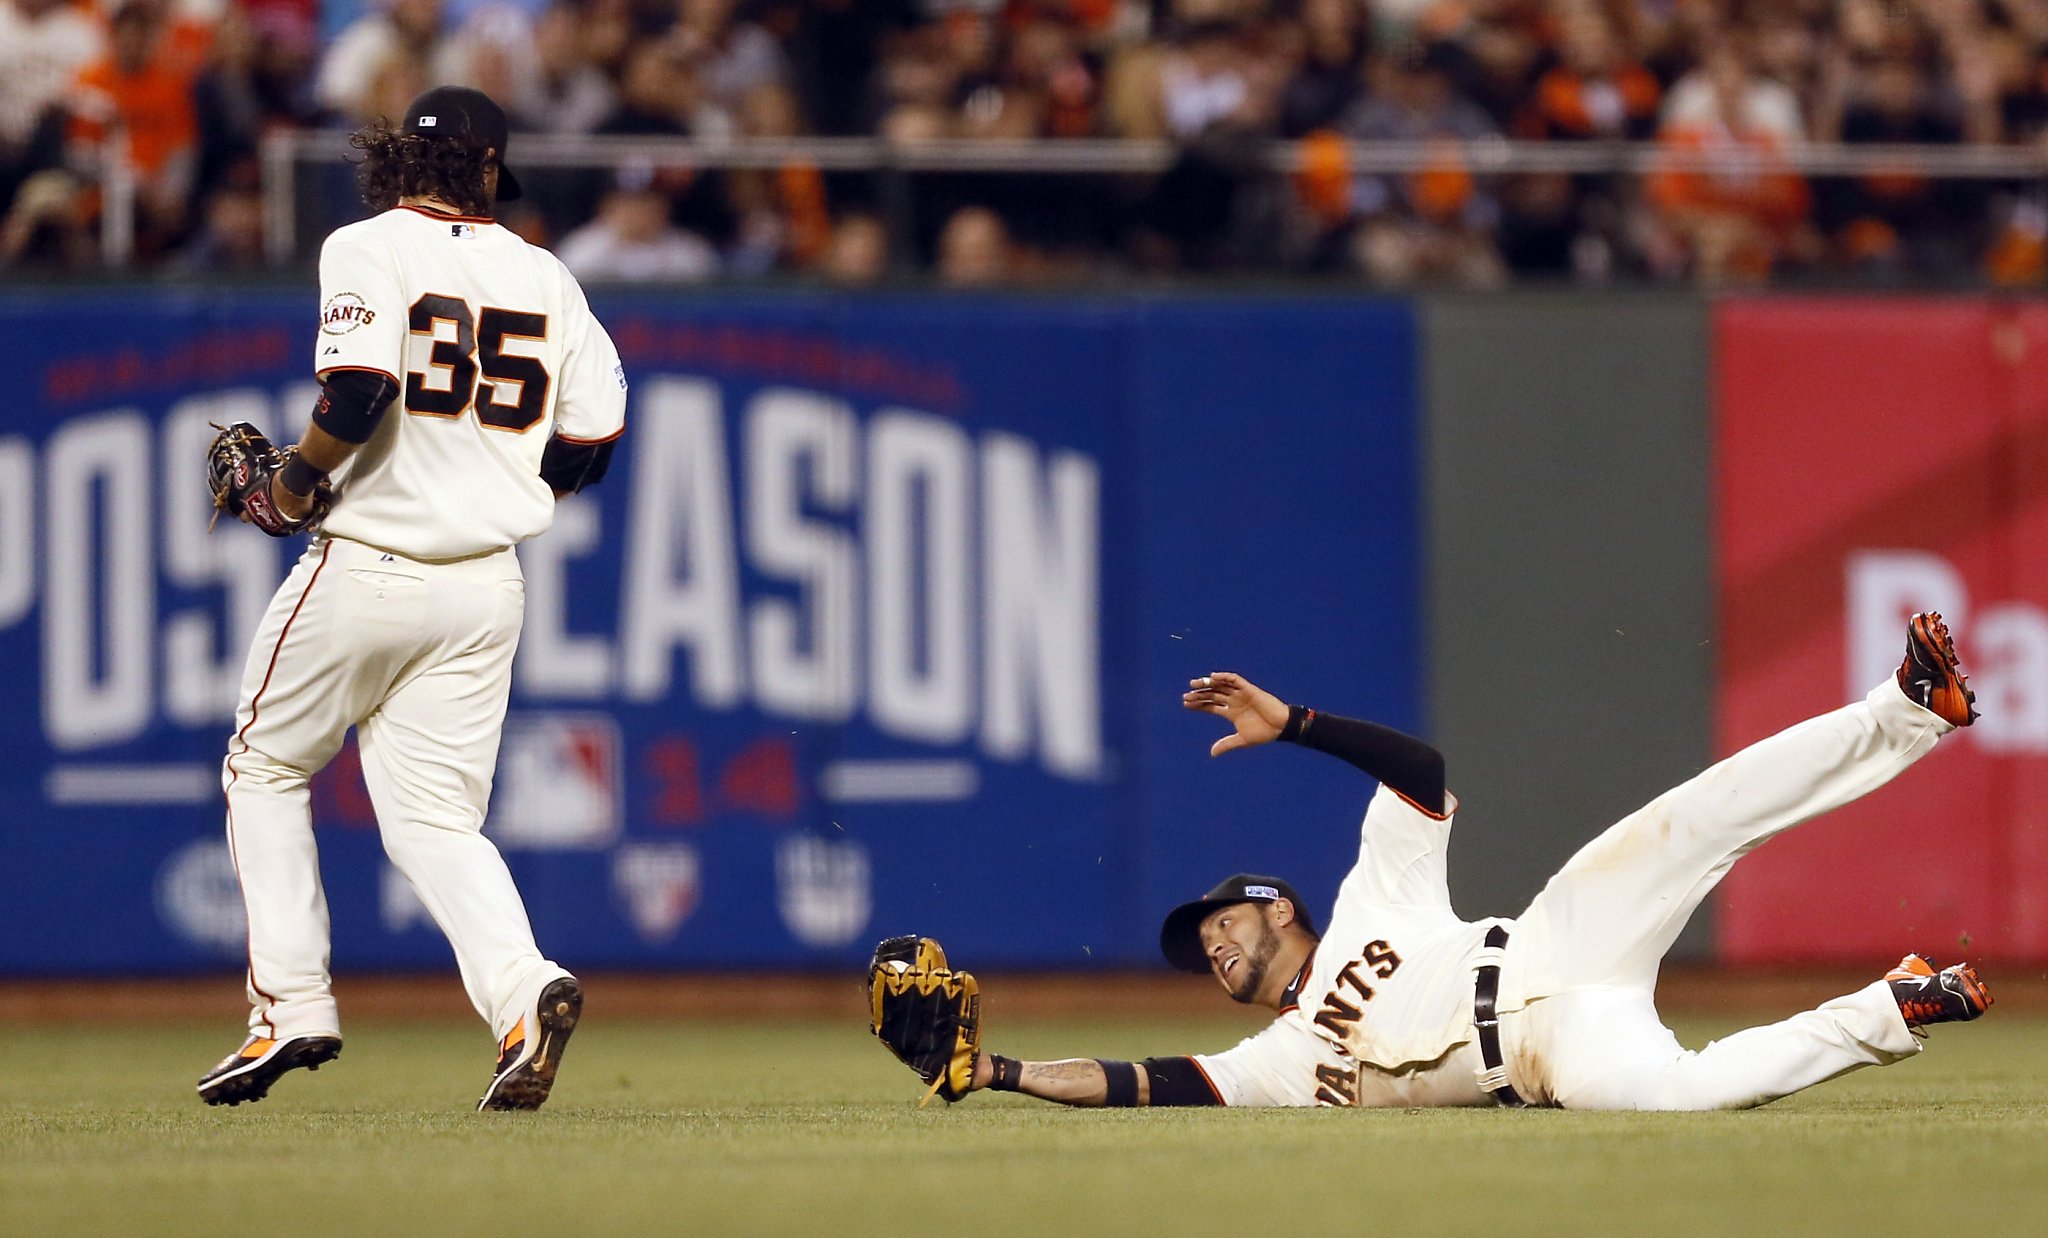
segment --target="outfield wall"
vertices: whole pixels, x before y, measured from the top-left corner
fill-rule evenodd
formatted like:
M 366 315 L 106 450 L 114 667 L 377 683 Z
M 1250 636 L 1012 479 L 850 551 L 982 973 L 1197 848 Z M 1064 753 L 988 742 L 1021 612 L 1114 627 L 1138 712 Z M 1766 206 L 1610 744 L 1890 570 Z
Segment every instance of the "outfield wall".
M 1216 724 L 1177 707 L 1187 677 L 1224 666 L 1408 727 L 1421 726 L 1413 315 L 1399 302 L 1190 299 L 1107 301 L 777 296 L 753 298 L 600 297 L 633 383 L 628 432 L 606 485 L 564 506 L 555 531 L 524 550 L 529 609 L 491 819 L 550 952 L 583 966 L 852 965 L 886 932 L 924 931 L 989 964 L 1078 967 L 1151 958 L 1158 912 L 1240 866 L 1293 873 L 1307 896 L 1327 903 L 1354 851 L 1363 780 L 1298 751 L 1210 764 Z M 0 972 L 115 972 L 215 968 L 241 958 L 245 934 L 220 818 L 218 775 L 245 651 L 288 549 L 234 524 L 209 532 L 200 464 L 211 421 L 295 427 L 311 407 L 312 304 L 302 295 L 122 293 L 10 299 L 0 306 L 0 359 L 17 381 L 0 447 L 0 816 L 9 863 L 0 868 Z M 441 966 L 447 948 L 380 850 L 352 748 L 315 785 L 338 968 Z
M 1307 297 L 1046 298 L 601 296 L 633 380 L 632 427 L 606 485 L 564 507 L 556 531 L 525 549 L 530 609 L 492 819 L 551 951 L 582 966 L 852 966 L 881 934 L 921 930 L 993 966 L 1147 965 L 1160 912 L 1236 868 L 1282 872 L 1325 907 L 1351 857 L 1366 785 L 1338 764 L 1291 750 L 1208 760 L 1214 725 L 1175 706 L 1188 675 L 1235 666 L 1291 698 L 1423 729 L 1444 745 L 1464 808 L 1452 853 L 1454 901 L 1465 914 L 1513 913 L 1593 831 L 1739 744 L 1831 706 L 1896 660 L 1900 617 L 1917 606 L 1948 609 L 1993 717 L 1880 795 L 1750 858 L 1678 951 L 1742 961 L 1865 961 L 1908 946 L 2048 959 L 2048 848 L 2032 815 L 2048 740 L 2047 573 L 2048 313 L 1984 302 L 1533 294 L 1405 300 Z M 239 526 L 208 534 L 197 460 L 214 419 L 303 424 L 314 314 L 303 293 L 122 291 L 0 298 L 0 358 L 16 378 L 0 433 L 0 797 L 0 974 L 188 972 L 235 965 L 243 950 L 238 898 L 220 832 L 217 773 L 246 639 L 285 564 L 280 547 Z M 441 967 L 447 949 L 382 859 L 351 748 L 315 788 L 340 968 Z

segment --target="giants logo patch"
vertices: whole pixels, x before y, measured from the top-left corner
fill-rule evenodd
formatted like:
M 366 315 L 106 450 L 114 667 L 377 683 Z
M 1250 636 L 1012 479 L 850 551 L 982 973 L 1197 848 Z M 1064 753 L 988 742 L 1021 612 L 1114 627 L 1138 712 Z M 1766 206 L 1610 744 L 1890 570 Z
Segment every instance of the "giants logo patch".
M 330 297 L 323 307 L 321 317 L 321 329 L 323 333 L 334 335 L 346 334 L 361 326 L 370 324 L 375 319 L 375 312 L 368 307 L 359 295 L 351 292 L 341 292 Z

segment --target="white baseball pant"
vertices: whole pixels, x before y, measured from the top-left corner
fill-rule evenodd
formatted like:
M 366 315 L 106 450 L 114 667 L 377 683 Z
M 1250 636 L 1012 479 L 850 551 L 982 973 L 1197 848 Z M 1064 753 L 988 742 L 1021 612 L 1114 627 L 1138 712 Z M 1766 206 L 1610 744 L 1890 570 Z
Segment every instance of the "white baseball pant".
M 1738 1108 L 1763 1104 L 1860 1067 L 1898 1061 L 1920 1047 L 1882 980 L 1781 1022 L 1740 1032 L 1696 1052 L 1683 1049 L 1657 1016 L 1653 994 L 1661 960 L 1693 912 L 1735 862 L 1775 834 L 1876 790 L 1931 750 L 1951 726 L 1909 700 L 1889 678 L 1862 701 L 1797 725 L 1732 755 L 1612 826 L 1575 855 L 1536 897 L 1513 930 L 1503 967 L 1504 1008 L 1523 1007 L 1502 1017 L 1503 1047 L 1513 1084 L 1526 1099 L 1592 1109 L 1687 1110 Z
M 329 977 L 330 929 L 311 817 L 309 779 L 338 753 L 348 727 L 356 726 L 363 770 L 385 850 L 450 941 L 470 1000 L 499 1037 L 510 1030 L 539 989 L 564 971 L 538 953 L 524 905 L 499 852 L 482 834 L 523 615 L 524 582 L 516 556 L 510 549 L 458 561 L 423 563 L 338 537 L 315 540 L 281 586 L 260 625 L 244 672 L 236 732 L 223 766 L 228 836 L 248 915 L 250 1032 L 269 1037 L 341 1033 Z

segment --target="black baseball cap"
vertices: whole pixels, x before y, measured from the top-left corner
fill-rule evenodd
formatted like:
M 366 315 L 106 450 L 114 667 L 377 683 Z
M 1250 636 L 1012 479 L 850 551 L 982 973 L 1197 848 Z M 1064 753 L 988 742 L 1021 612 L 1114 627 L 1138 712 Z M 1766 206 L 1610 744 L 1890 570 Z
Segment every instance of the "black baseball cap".
M 1215 908 L 1247 902 L 1274 902 L 1284 898 L 1292 904 L 1297 924 L 1312 935 L 1317 932 L 1310 914 L 1299 895 L 1289 883 L 1278 877 L 1241 873 L 1225 879 L 1201 898 L 1179 905 L 1168 914 L 1160 932 L 1160 947 L 1167 961 L 1178 970 L 1204 974 L 1211 969 L 1199 937 L 1200 924 Z
M 500 202 L 520 199 L 521 185 L 505 162 L 509 136 L 507 119 L 502 109 L 486 93 L 462 86 L 438 86 L 423 93 L 409 103 L 401 132 L 495 148 L 500 165 L 496 197 Z

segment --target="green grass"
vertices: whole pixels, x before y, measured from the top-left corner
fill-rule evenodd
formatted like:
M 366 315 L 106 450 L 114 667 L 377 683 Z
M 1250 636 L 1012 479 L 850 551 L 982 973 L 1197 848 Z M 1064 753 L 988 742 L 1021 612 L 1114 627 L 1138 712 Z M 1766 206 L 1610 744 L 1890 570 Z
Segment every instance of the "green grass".
M 197 1104 L 190 1082 L 229 1046 L 230 1028 L 0 1029 L 0 1233 L 323 1235 L 787 1234 L 1177 1234 L 1369 1235 L 1374 1234 L 1882 1234 L 1914 1229 L 1973 1235 L 2048 1232 L 2048 1022 L 1995 1016 L 1974 1027 L 1939 1029 L 1928 1053 L 1894 1068 L 1862 1072 L 1759 1111 L 1699 1115 L 1576 1114 L 1551 1111 L 1072 1111 L 1004 1095 L 917 1110 L 915 1081 L 857 1027 L 816 1024 L 671 1025 L 592 1021 L 578 1036 L 553 1103 L 538 1115 L 468 1113 L 485 1078 L 489 1047 L 479 1028 L 356 1023 L 344 1058 L 315 1075 L 291 1074 L 263 1104 L 215 1111 Z M 1243 1023 L 1005 1024 L 997 1047 L 1012 1054 L 1124 1056 L 1230 1044 Z M 1681 1028 L 1691 1044 L 1728 1027 L 1720 1022 Z

